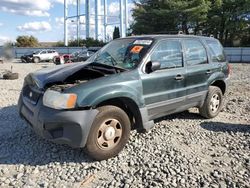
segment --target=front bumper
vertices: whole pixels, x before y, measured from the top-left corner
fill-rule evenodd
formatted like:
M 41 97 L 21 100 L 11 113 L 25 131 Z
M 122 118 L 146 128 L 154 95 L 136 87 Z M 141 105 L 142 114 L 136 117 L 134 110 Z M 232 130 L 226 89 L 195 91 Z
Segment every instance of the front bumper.
M 32 57 L 28 56 L 23 56 L 20 58 L 22 62 L 27 63 L 31 63 L 33 61 Z
M 52 109 L 44 106 L 42 103 L 42 96 L 38 99 L 37 103 L 33 103 L 26 97 L 21 93 L 18 103 L 18 107 L 20 115 L 23 118 L 30 124 L 32 128 L 36 133 L 44 138 L 56 143 L 61 144 L 65 144 L 75 148 L 84 147 L 86 143 L 90 129 L 95 117 L 99 110 L 76 110 L 78 111 L 60 110 Z

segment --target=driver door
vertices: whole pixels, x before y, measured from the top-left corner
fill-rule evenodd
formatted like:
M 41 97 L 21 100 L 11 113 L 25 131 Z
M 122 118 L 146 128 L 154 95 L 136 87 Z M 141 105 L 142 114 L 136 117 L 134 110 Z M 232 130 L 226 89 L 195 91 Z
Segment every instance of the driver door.
M 148 110 L 149 117 L 151 120 L 156 118 L 161 117 L 179 110 L 185 102 L 185 97 L 186 93 L 185 84 L 186 71 L 184 65 L 183 59 L 182 46 L 180 41 L 176 39 L 169 39 L 165 40 L 159 41 L 155 48 L 150 52 L 148 62 L 160 62 L 161 66 L 159 70 L 149 73 L 145 73 L 141 76 L 143 89 L 143 98 L 144 96 L 146 106 Z

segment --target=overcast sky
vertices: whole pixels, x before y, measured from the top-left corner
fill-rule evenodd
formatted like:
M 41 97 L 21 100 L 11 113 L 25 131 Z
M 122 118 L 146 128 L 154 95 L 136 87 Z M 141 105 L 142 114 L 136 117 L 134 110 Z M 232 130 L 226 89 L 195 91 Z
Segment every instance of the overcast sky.
M 63 27 L 64 5 L 63 7 L 64 0 L 0 0 L 0 45 L 7 41 L 14 41 L 18 35 L 33 35 L 39 39 L 39 41 L 56 41 L 63 40 L 64 36 L 63 31 Z M 108 4 L 108 14 L 111 16 L 119 16 L 119 0 L 107 0 Z M 76 34 L 76 26 L 74 20 L 70 20 L 69 29 L 69 39 L 74 38 Z M 68 0 L 70 4 L 69 7 L 69 16 L 76 14 L 76 8 L 75 4 L 76 0 Z M 81 19 L 82 26 L 81 27 L 81 37 L 85 37 L 85 29 L 84 24 L 85 19 L 83 16 Z M 132 23 L 131 11 L 133 4 L 131 0 L 129 0 L 128 9 L 129 7 L 129 22 Z M 91 18 L 91 33 L 93 38 L 94 36 L 94 15 Z M 94 4 L 94 0 L 90 0 L 90 14 L 94 14 Z M 115 17 L 110 17 L 108 20 L 109 23 L 118 23 L 119 19 Z M 114 25 L 107 27 L 109 35 L 112 35 Z M 81 14 L 83 14 L 85 10 L 84 5 L 84 0 L 81 0 Z M 101 0 L 101 6 L 100 11 L 102 14 L 103 8 L 103 0 Z M 99 27 L 101 28 L 99 37 L 102 38 L 103 28 Z M 100 24 L 102 24 L 102 18 L 100 15 Z

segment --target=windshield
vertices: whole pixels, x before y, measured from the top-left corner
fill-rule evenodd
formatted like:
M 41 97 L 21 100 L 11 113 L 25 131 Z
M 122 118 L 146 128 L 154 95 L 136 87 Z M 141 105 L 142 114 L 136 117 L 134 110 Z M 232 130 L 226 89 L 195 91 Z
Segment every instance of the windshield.
M 40 50 L 36 50 L 38 51 L 34 51 L 33 54 L 39 54 L 40 52 Z
M 115 40 L 111 42 L 97 52 L 96 55 L 92 56 L 87 62 L 91 62 L 98 63 L 113 66 L 125 69 L 133 69 L 137 67 L 148 50 L 153 42 L 152 39 L 138 39 L 132 38 L 130 39 L 123 39 Z

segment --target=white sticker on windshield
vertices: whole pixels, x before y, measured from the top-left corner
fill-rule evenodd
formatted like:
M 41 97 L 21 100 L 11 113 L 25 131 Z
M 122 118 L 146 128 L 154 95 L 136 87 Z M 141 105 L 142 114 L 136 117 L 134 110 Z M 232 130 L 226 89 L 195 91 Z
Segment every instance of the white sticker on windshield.
M 135 40 L 133 44 L 142 45 L 150 45 L 152 42 L 152 40 L 136 40 L 136 42 Z

